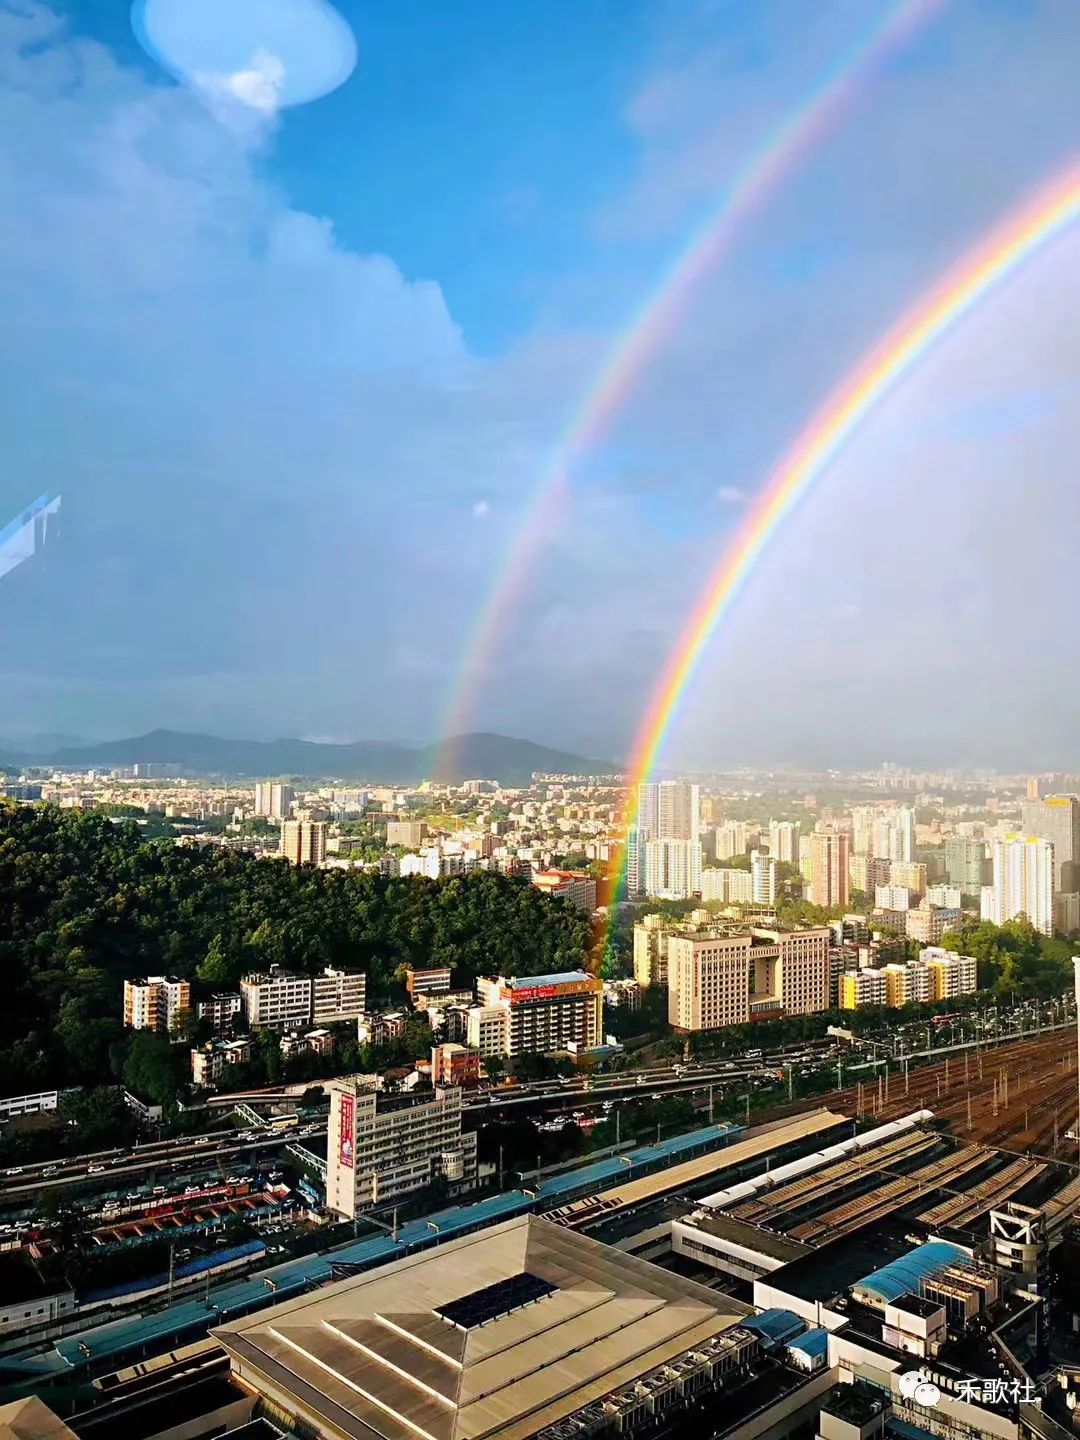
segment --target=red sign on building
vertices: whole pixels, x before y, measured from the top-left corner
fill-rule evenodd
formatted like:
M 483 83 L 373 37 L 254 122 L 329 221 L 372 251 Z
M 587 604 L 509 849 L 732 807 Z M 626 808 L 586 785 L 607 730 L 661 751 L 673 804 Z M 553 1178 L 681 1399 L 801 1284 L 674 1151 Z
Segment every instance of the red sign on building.
M 342 1167 L 354 1168 L 355 1140 L 355 1097 L 350 1094 L 342 1094 L 340 1106 L 339 1162 Z

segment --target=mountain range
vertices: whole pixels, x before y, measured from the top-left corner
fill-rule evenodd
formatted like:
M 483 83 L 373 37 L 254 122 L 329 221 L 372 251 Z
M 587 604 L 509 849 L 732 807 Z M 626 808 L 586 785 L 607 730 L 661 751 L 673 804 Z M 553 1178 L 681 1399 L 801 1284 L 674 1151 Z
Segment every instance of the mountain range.
M 469 778 L 492 779 L 509 786 L 526 786 L 534 772 L 590 774 L 615 774 L 620 768 L 614 762 L 594 760 L 524 740 L 491 733 L 474 733 L 455 737 L 440 748 L 379 741 L 338 744 L 291 739 L 264 741 L 224 739 L 204 734 L 156 730 L 145 735 L 89 744 L 66 745 L 40 752 L 22 748 L 5 752 L 0 741 L 0 764 L 17 770 L 28 764 L 84 769 L 154 763 L 180 765 L 186 774 L 264 777 L 293 775 L 406 785 L 430 778 L 454 783 Z

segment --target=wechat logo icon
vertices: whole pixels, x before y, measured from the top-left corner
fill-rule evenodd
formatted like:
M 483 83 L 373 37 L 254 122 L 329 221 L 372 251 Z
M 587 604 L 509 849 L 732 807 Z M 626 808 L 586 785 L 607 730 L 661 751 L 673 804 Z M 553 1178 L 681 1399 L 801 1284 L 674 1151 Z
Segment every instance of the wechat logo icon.
M 910 1370 L 898 1376 L 898 1386 L 901 1398 L 928 1407 L 936 1406 L 942 1397 L 940 1389 L 924 1370 Z

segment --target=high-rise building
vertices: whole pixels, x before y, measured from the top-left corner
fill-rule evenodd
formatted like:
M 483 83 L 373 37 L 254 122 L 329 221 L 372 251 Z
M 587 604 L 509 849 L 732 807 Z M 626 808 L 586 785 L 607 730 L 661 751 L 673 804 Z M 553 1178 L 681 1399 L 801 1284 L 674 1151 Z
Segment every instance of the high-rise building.
M 507 1014 L 506 1055 L 543 1054 L 568 1048 L 587 1049 L 595 1047 L 601 1039 L 602 1000 L 602 980 L 582 970 L 531 977 L 478 977 L 476 984 L 478 1007 L 489 1010 L 501 1009 Z
M 254 812 L 256 816 L 282 820 L 289 816 L 295 797 L 293 787 L 287 784 L 275 782 L 261 782 L 254 786 Z
M 797 864 L 798 854 L 799 827 L 792 821 L 770 821 L 768 827 L 768 839 L 769 853 L 775 860 L 790 864 Z
M 874 823 L 877 811 L 871 805 L 853 808 L 852 815 L 852 849 L 854 855 L 867 856 L 871 855 Z
M 698 785 L 678 780 L 646 783 L 639 786 L 638 797 L 637 827 L 646 831 L 649 839 L 676 839 L 696 842 L 700 840 L 700 789 Z
M 812 884 L 813 855 L 812 837 L 808 835 L 800 835 L 798 843 L 798 862 L 800 874 L 807 884 Z
M 741 821 L 727 820 L 716 829 L 715 844 L 716 859 L 721 862 L 746 853 L 748 841 L 746 823 Z
M 752 892 L 752 877 L 750 872 L 742 869 L 719 867 L 705 867 L 701 873 L 701 897 L 704 902 L 737 903 L 749 903 L 754 898 Z
M 911 893 L 906 886 L 896 885 L 885 885 L 876 887 L 874 898 L 875 906 L 879 909 L 894 911 L 907 911 L 911 906 Z
M 281 827 L 280 853 L 291 864 L 298 866 L 305 864 L 321 865 L 325 862 L 328 827 L 326 821 L 286 820 Z
M 919 898 L 926 893 L 927 885 L 927 867 L 925 863 L 910 861 L 891 861 L 889 868 L 889 884 L 893 886 L 902 886 Z
M 630 826 L 627 832 L 626 854 L 627 892 L 630 897 L 641 897 L 645 892 L 645 847 L 647 843 L 647 834 L 638 826 Z
M 822 831 L 811 835 L 811 869 L 812 901 L 816 905 L 828 908 L 835 907 L 847 908 L 850 902 L 850 852 L 851 838 L 846 832 Z
M 1035 928 L 1045 934 L 1052 934 L 1054 922 L 1054 845 L 1049 841 L 1036 837 L 1011 833 L 994 842 L 992 854 L 993 873 L 988 918 L 998 925 L 1024 914 Z
M 944 856 L 947 879 L 961 890 L 963 897 L 977 897 L 987 879 L 986 845 L 982 840 L 957 836 L 946 839 L 944 846 Z
M 1080 798 L 1069 795 L 1052 795 L 1040 800 L 1028 801 L 1022 805 L 1023 822 L 1026 833 L 1051 842 L 1054 847 L 1054 878 L 1055 890 L 1063 894 L 1080 893 Z
M 977 988 L 977 962 L 975 958 L 942 949 L 935 946 L 928 946 L 920 952 L 919 963 L 925 965 L 930 975 L 930 1000 L 934 1001 L 954 998 L 959 995 L 974 993 Z
M 777 889 L 777 863 L 775 859 L 759 850 L 753 850 L 751 854 L 751 898 L 754 903 L 772 905 L 776 903 Z
M 701 888 L 702 860 L 702 847 L 700 841 L 664 838 L 657 840 L 649 839 L 644 846 L 645 858 L 644 891 L 647 895 L 667 899 L 686 899 L 698 894 Z
M 123 1022 L 126 1027 L 137 1029 L 148 1029 L 168 1034 L 177 1011 L 189 1009 L 191 1005 L 190 983 L 186 980 L 167 976 L 152 976 L 134 980 L 125 980 L 123 990 Z
M 896 861 L 913 861 L 915 852 L 915 814 L 910 808 L 904 807 L 886 811 L 878 815 L 873 824 L 871 843 L 872 853 L 875 857 Z
M 441 1178 L 453 1193 L 473 1186 L 476 1179 L 476 1132 L 462 1131 L 463 1093 L 459 1087 L 435 1090 L 434 1098 L 404 1107 L 380 1108 L 376 1094 L 353 1080 L 339 1080 L 332 1085 L 327 1157 L 327 1206 L 349 1219 L 364 1210 L 425 1188 Z
M 849 872 L 852 889 L 869 898 L 874 896 L 880 886 L 888 885 L 891 862 L 862 853 L 850 856 Z
M 644 988 L 655 985 L 666 986 L 668 978 L 667 943 L 668 935 L 673 927 L 663 914 L 646 914 L 641 921 L 635 923 L 633 933 L 634 978 Z
M 1041 777 L 1037 776 L 1028 776 L 1026 783 L 1026 798 L 1030 801 L 1035 801 L 1039 800 L 1042 794 L 1042 784 Z

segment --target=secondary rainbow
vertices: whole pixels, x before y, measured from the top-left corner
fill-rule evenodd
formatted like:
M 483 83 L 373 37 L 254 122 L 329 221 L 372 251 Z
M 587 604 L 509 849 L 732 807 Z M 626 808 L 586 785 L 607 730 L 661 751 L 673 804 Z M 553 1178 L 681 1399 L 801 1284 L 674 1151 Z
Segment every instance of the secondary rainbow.
M 742 225 L 763 206 L 835 126 L 866 81 L 940 9 L 944 0 L 902 0 L 840 57 L 821 78 L 805 103 L 767 138 L 724 189 L 703 222 L 615 343 L 604 366 L 572 415 L 522 521 L 499 566 L 476 622 L 468 635 L 439 730 L 441 741 L 436 771 L 447 774 L 454 760 L 448 749 L 454 738 L 468 728 L 480 686 L 532 569 L 532 562 L 561 512 L 575 465 L 600 439 L 632 391 L 651 358 L 680 321 L 701 281 L 730 249 Z
M 655 690 L 635 740 L 628 772 L 628 822 L 635 820 L 636 787 L 649 777 L 700 659 L 719 622 L 725 617 L 769 541 L 877 404 L 959 320 L 1030 257 L 1080 217 L 1080 157 L 978 245 L 877 344 L 825 402 L 769 476 L 702 593 Z M 616 894 L 625 876 L 626 843 L 622 843 L 611 870 Z

